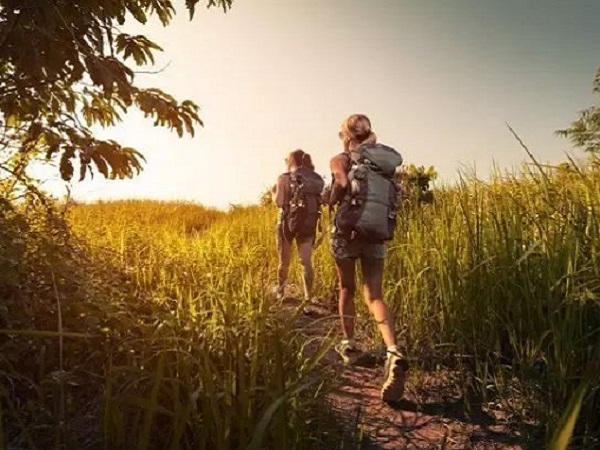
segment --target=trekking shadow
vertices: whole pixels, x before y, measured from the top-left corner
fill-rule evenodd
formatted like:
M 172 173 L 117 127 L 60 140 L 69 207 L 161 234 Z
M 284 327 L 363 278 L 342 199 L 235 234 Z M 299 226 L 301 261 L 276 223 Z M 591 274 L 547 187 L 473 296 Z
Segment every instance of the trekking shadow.
M 423 414 L 429 416 L 437 416 L 442 418 L 449 419 L 459 422 L 472 424 L 487 427 L 496 424 L 496 420 L 490 415 L 481 409 L 481 405 L 472 404 L 467 408 L 465 400 L 462 398 L 445 401 L 422 403 L 403 399 L 388 405 L 392 408 L 398 411 L 404 411 Z
M 517 446 L 524 449 L 537 449 L 541 441 L 542 432 L 540 427 L 524 423 L 518 423 L 514 429 L 504 424 L 498 423 L 496 419 L 481 408 L 481 403 L 475 403 L 464 397 L 456 399 L 423 403 L 403 399 L 388 406 L 398 411 L 404 411 L 449 420 L 467 425 L 475 425 L 475 429 L 468 438 L 471 443 L 484 442 L 490 442 L 495 444 Z M 423 426 L 418 425 L 409 430 L 414 432 Z M 406 425 L 396 425 L 408 431 Z M 500 429 L 491 429 L 496 426 Z
M 362 352 L 357 358 L 353 365 L 359 367 L 369 368 L 372 369 L 384 365 L 385 360 L 385 356 L 377 353 L 371 352 Z

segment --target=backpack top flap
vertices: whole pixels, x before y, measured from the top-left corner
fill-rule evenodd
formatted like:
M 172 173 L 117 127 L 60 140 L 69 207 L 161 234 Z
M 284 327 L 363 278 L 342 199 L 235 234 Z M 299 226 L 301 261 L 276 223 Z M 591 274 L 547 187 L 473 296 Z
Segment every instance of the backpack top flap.
M 359 148 L 358 162 L 373 166 L 385 177 L 390 178 L 394 176 L 397 168 L 402 164 L 403 160 L 402 156 L 394 149 L 388 146 L 381 144 L 376 144 L 374 145 L 366 145 Z

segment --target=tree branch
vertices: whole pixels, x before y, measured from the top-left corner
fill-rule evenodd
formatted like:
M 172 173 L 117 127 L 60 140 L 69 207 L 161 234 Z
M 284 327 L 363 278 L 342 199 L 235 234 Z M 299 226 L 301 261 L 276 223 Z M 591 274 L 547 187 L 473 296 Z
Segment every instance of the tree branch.
M 135 74 L 158 74 L 164 72 L 170 65 L 172 61 L 169 61 L 166 65 L 161 68 L 156 70 L 140 71 L 138 70 L 132 72 Z

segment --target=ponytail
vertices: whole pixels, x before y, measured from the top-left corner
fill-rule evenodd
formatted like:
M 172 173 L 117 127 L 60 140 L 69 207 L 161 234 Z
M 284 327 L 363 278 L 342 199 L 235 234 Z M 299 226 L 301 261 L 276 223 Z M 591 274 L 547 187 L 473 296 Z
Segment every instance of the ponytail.
M 288 170 L 292 162 L 298 168 L 302 167 L 306 168 L 310 170 L 314 170 L 314 165 L 313 165 L 311 156 L 307 153 L 300 149 L 290 152 L 286 160 L 288 164 Z
M 314 170 L 314 165 L 313 165 L 311 156 L 307 153 L 303 153 L 301 162 L 301 166 L 311 170 Z

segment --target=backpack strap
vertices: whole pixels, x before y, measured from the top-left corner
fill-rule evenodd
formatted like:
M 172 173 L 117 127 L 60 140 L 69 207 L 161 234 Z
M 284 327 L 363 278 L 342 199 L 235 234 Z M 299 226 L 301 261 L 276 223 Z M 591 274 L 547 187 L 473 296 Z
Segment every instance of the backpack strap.
M 350 161 L 351 165 L 356 164 L 358 164 L 362 162 L 362 153 L 359 148 L 355 151 L 354 151 L 347 153 L 347 154 L 350 159 Z

